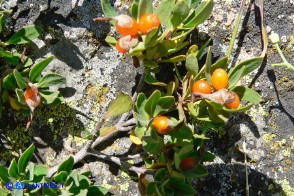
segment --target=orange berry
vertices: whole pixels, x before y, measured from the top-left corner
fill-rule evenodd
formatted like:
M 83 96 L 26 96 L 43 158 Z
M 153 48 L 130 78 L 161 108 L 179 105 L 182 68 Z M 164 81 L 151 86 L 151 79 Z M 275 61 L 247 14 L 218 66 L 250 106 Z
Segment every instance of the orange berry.
M 194 82 L 192 86 L 192 92 L 197 92 L 205 94 L 211 94 L 212 92 L 210 84 L 207 81 L 203 80 L 197 80 L 199 81 Z
M 230 102 L 231 103 L 226 103 L 225 105 L 230 108 L 234 109 L 238 109 L 240 105 L 240 99 L 238 95 L 236 93 L 232 92 L 233 93 L 235 98 L 234 101 Z
M 170 125 L 169 120 L 166 116 L 158 116 L 154 119 L 153 123 L 153 127 L 157 130 L 156 131 L 161 134 L 167 133 L 170 129 Z
M 142 34 L 146 34 L 154 28 L 158 28 L 160 25 L 160 20 L 158 16 L 154 14 L 145 14 L 141 16 L 139 20 L 138 27 L 139 25 L 139 29 Z
M 133 35 L 131 36 L 137 35 L 138 31 L 139 31 L 138 24 L 134 19 L 127 15 L 121 15 L 114 18 L 116 21 L 116 29 L 120 34 L 124 36 L 127 35 Z
M 183 159 L 180 164 L 180 168 L 183 170 L 189 170 L 194 168 L 195 167 L 195 163 L 196 164 L 194 159 L 190 157 L 187 157 Z
M 116 48 L 119 52 L 124 54 L 126 53 L 138 43 L 138 39 L 135 37 L 129 36 L 131 35 L 127 35 L 119 39 L 116 43 Z
M 120 45 L 120 43 L 121 39 L 119 39 L 116 43 L 116 48 L 119 52 L 124 54 L 128 52 L 128 50 L 123 49 Z
M 212 82 L 212 86 L 213 86 L 215 90 L 219 90 L 223 88 L 226 88 L 228 86 L 229 80 L 227 72 L 223 69 L 220 68 L 216 69 L 213 73 L 211 78 Z
M 37 107 L 38 107 L 39 103 L 40 105 L 41 99 L 41 95 L 40 97 L 39 92 L 37 88 L 37 87 L 32 84 L 31 85 L 31 86 L 27 88 L 25 92 L 24 93 L 25 101 L 26 103 L 31 109 L 32 110 Z

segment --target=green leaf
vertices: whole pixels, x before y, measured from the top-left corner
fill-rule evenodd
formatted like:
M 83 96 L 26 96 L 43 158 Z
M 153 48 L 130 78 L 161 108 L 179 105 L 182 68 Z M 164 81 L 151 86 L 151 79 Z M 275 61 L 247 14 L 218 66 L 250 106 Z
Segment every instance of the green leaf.
M 41 90 L 39 92 L 41 96 L 44 99 L 42 99 L 46 104 L 50 104 L 52 103 L 59 97 L 60 93 L 59 91 L 42 90 Z
M 185 0 L 178 0 L 173 10 L 171 19 L 171 23 L 174 29 L 176 29 L 184 20 L 188 15 L 190 10 L 188 5 Z
M 230 113 L 224 110 L 226 108 L 224 106 L 218 103 L 211 101 L 205 100 L 206 104 L 207 102 L 209 116 L 211 121 L 220 122 L 226 122 L 230 117 Z
M 182 28 L 186 28 L 188 29 L 197 27 L 197 26 L 205 21 L 210 15 L 213 9 L 213 0 L 202 0 L 201 4 L 196 8 L 194 12 L 190 15 L 184 23 L 184 27 Z
M 193 135 L 192 131 L 188 126 L 184 124 L 183 126 L 182 126 L 178 129 L 170 131 L 169 134 L 170 135 L 175 138 L 182 139 L 191 139 Z
M 111 102 L 105 115 L 106 115 L 106 119 L 107 118 L 120 115 L 124 113 L 129 112 L 132 108 L 132 100 L 130 96 L 126 94 L 122 93 L 124 92 L 119 92 L 117 98 Z
M 133 18 L 138 19 L 138 3 L 134 2 L 131 7 L 131 14 Z
M 47 66 L 53 59 L 54 57 L 52 56 L 50 56 L 45 59 L 41 61 L 32 67 L 29 73 L 29 78 L 31 82 L 35 82 L 36 79 Z
M 156 9 L 154 13 L 158 16 L 162 25 L 166 25 L 168 20 L 170 19 L 171 15 L 175 5 L 175 0 L 162 0 L 161 2 Z
M 36 165 L 34 169 L 34 175 L 37 176 L 46 176 L 48 171 L 48 167 L 44 165 Z
M 78 174 L 77 170 L 72 170 L 69 176 L 70 177 L 74 180 L 74 184 L 78 187 L 80 186 Z M 82 176 L 86 178 L 88 177 Z
M 239 81 L 242 76 L 245 69 L 245 66 L 242 67 L 236 71 L 233 75 L 229 76 L 229 86 L 228 88 L 230 89 Z
M 58 169 L 57 173 L 58 171 L 58 173 L 62 171 L 66 171 L 67 173 L 71 173 L 70 172 L 72 169 L 74 164 L 74 160 L 73 157 L 70 156 L 70 157 L 59 165 Z
M 42 29 L 40 27 L 34 26 L 27 26 L 21 29 L 12 36 L 9 40 L 4 43 L 8 45 L 13 44 L 22 44 L 27 43 L 40 36 Z
M 169 111 L 171 108 L 175 103 L 175 98 L 172 96 L 166 96 L 164 97 L 160 97 L 154 111 L 154 116 L 159 116 L 157 115 L 163 114 Z
M 192 54 L 188 54 L 186 57 L 186 61 L 185 65 L 188 72 L 189 73 L 193 76 L 197 76 L 195 75 L 197 74 L 199 70 L 198 61 L 196 57 L 196 55 Z
M 111 36 L 107 36 L 105 39 L 105 40 L 110 46 L 115 47 L 116 45 L 117 40 L 113 37 Z
M 176 195 L 181 194 L 179 195 L 192 196 L 196 195 L 196 192 L 191 185 L 183 184 L 179 186 L 173 186 L 173 190 L 178 194 L 174 194 Z
M 159 66 L 157 62 L 153 61 L 143 61 L 143 65 L 146 67 L 151 68 L 155 68 Z
M 154 177 L 155 182 L 156 181 L 160 181 L 158 182 L 162 181 L 166 173 L 166 168 L 162 168 L 158 170 Z
M 24 194 L 24 189 L 13 189 L 12 194 L 13 192 L 13 196 L 23 196 Z
M 206 151 L 202 157 L 202 162 L 211 162 L 215 159 L 215 155 L 211 153 Z
M 230 113 L 243 112 L 244 112 L 250 109 L 253 105 L 254 104 L 248 104 L 248 105 L 241 107 L 240 107 L 237 109 L 233 109 L 223 108 L 223 110 Z
M 210 43 L 212 40 L 211 38 L 207 40 L 201 47 L 198 52 L 196 58 L 197 56 L 198 61 L 199 60 L 204 51 Z
M 167 91 L 166 95 L 168 96 L 172 96 L 174 94 L 177 87 L 177 86 L 176 82 L 170 81 L 168 85 L 167 86 Z
M 216 69 L 221 68 L 226 70 L 228 66 L 228 57 L 226 56 L 220 59 L 211 66 L 212 72 Z
M 83 176 L 89 177 L 91 175 L 91 171 L 85 171 L 81 173 L 79 174 L 81 175 L 85 175 Z
M 159 29 L 157 28 L 152 29 L 150 32 L 147 33 L 149 34 L 145 35 L 142 36 L 143 42 L 146 48 L 148 45 L 150 48 L 149 42 L 153 41 L 153 37 L 156 38 L 157 38 L 158 31 Z
M 244 86 L 236 86 L 231 89 L 231 90 L 237 93 L 241 100 L 244 100 L 249 102 L 253 104 L 257 104 L 261 102 L 262 100 L 261 96 L 254 90 Z
M 135 56 L 139 55 L 146 49 L 144 44 L 143 42 L 139 42 L 136 46 L 129 51 L 128 55 L 131 56 Z
M 173 186 L 180 186 L 184 185 L 185 181 L 185 177 L 181 174 L 175 171 L 172 171 L 171 176 L 169 180 L 169 184 Z
M 9 176 L 7 168 L 5 167 L 1 164 L 0 165 L 0 180 L 1 178 L 2 182 L 7 183 L 5 182 L 10 182 L 11 180 L 10 181 Z
M 206 58 L 205 69 L 205 73 L 206 81 L 210 83 L 211 85 L 211 62 L 212 60 L 211 47 L 208 47 L 207 57 Z
M 138 125 L 135 129 L 135 133 L 136 135 L 139 139 L 143 139 L 142 138 L 145 134 L 146 130 L 145 126 L 149 125 L 148 124 L 144 125 L 146 124 L 141 124 L 145 127 L 138 127 Z
M 104 14 L 107 17 L 114 17 L 118 15 L 114 10 L 111 5 L 110 0 L 101 0 L 100 3 L 101 6 Z M 113 24 L 117 23 L 113 20 L 113 21 L 110 22 Z
M 161 94 L 159 90 L 155 90 L 152 94 L 148 99 L 146 103 L 144 108 L 147 114 L 151 117 L 155 117 L 154 112 L 157 105 L 161 96 Z
M 20 89 L 16 88 L 15 91 L 15 92 L 17 96 L 17 101 L 22 104 L 25 105 L 26 104 L 24 95 L 24 91 Z
M 103 196 L 107 194 L 109 190 L 109 189 L 106 188 L 102 186 L 93 185 L 88 188 L 88 191 L 87 195 L 89 196 L 93 195 L 98 196 Z
M 153 13 L 153 4 L 152 6 L 153 0 L 141 0 L 139 1 L 138 14 L 138 18 L 140 18 L 143 14 L 152 13 Z
M 62 183 L 66 182 L 66 181 L 68 177 L 68 173 L 65 171 L 60 171 L 62 172 L 58 172 L 58 173 L 54 175 L 54 180 L 58 183 Z
M 194 145 L 190 144 L 189 144 L 185 146 L 178 152 L 178 153 L 181 160 L 190 155 L 192 151 L 193 153 L 194 151 Z
M 203 165 L 199 164 L 198 164 L 196 168 L 190 170 L 184 171 L 183 172 L 184 175 L 189 178 L 200 178 L 204 177 L 208 175 L 208 171 L 207 170 Z
M 181 62 L 185 60 L 186 60 L 186 55 L 177 55 L 179 56 L 172 57 L 168 59 L 160 60 L 160 62 L 167 62 L 174 63 Z
M 45 188 L 43 185 L 42 191 L 43 195 L 59 195 L 57 193 L 58 189 L 50 188 Z M 51 180 L 50 180 L 45 177 L 44 176 L 42 182 L 45 183 L 51 183 Z
M 146 190 L 147 195 L 153 195 L 156 191 L 156 186 L 159 184 L 156 182 L 151 182 L 149 183 L 148 184 Z
M 88 189 L 91 183 L 92 182 L 88 179 L 89 178 L 83 175 L 80 175 L 78 176 L 79 180 L 79 185 L 80 183 L 79 188 L 82 189 Z
M 21 173 L 25 173 L 25 170 L 34 152 L 35 148 L 35 147 L 33 144 L 28 147 L 20 157 L 18 161 L 18 172 Z
M 15 157 L 11 162 L 9 167 L 8 170 L 9 176 L 10 176 L 17 179 L 19 176 L 17 163 L 15 159 Z
M 8 75 L 4 77 L 2 87 L 3 85 L 3 88 L 11 90 L 14 90 L 16 87 L 16 81 L 14 76 L 13 73 L 12 73 L 8 74 Z
M 66 80 L 67 79 L 63 76 L 55 73 L 49 73 L 47 74 L 43 77 L 42 77 L 40 81 L 37 85 L 38 88 L 45 88 L 53 86 L 59 84 L 64 84 Z
M 174 161 L 176 169 L 180 169 L 179 168 L 181 161 L 179 154 L 176 152 L 174 154 Z
M 88 130 L 84 130 L 83 132 L 82 130 L 80 136 L 85 139 L 89 139 L 89 140 L 93 138 L 93 134 L 89 131 Z
M 162 137 L 158 136 L 156 132 L 153 130 L 151 130 L 151 135 L 149 136 L 143 136 L 142 139 L 142 144 L 143 148 L 145 151 L 150 153 L 156 155 L 160 154 L 161 150 L 164 145 L 164 142 Z
M 263 61 L 263 57 L 257 57 L 255 58 L 249 59 L 245 61 L 242 62 L 233 68 L 229 71 L 229 88 L 233 87 L 238 81 L 240 78 L 247 75 L 256 69 L 261 65 Z
M 9 99 L 9 93 L 7 89 L 3 89 L 2 94 L 2 99 L 3 103 L 6 103 Z
M 116 127 L 114 126 L 110 126 L 112 127 L 102 127 L 99 131 L 99 136 L 102 137 L 103 137 L 111 133 L 116 130 Z
M 23 89 L 27 88 L 28 84 L 27 83 L 19 72 L 15 69 L 14 69 L 13 73 L 16 80 L 16 82 L 19 87 L 19 88 Z
M 4 15 L 0 15 L 0 34 L 2 32 L 4 21 Z
M 150 69 L 146 69 L 145 72 L 145 82 L 152 85 L 163 86 L 168 86 L 164 83 L 159 81 L 152 76 L 150 72 Z

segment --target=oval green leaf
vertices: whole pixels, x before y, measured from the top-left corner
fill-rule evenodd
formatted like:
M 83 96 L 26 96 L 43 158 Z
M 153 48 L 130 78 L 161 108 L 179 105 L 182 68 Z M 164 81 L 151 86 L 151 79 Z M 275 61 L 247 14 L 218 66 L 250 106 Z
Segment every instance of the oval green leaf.
M 188 5 L 185 0 L 178 0 L 172 12 L 171 23 L 174 29 L 176 29 L 184 20 L 188 15 L 190 10 Z
M 261 96 L 254 90 L 244 86 L 236 86 L 231 89 L 231 90 L 237 93 L 241 100 L 244 100 L 249 102 L 253 104 L 257 104 L 261 102 L 262 100 Z
M 25 173 L 25 170 L 34 152 L 35 148 L 35 147 L 32 143 L 24 152 L 20 157 L 18 161 L 18 169 L 19 173 Z
M 52 56 L 50 56 L 45 59 L 41 61 L 32 67 L 29 73 L 29 78 L 31 82 L 35 82 L 35 80 L 47 66 L 53 59 L 54 57 Z
M 43 77 L 42 77 L 40 81 L 37 85 L 38 88 L 45 88 L 53 86 L 59 84 L 64 84 L 66 82 L 66 78 L 64 76 L 54 73 L 49 73 L 47 74 Z
M 33 40 L 34 39 L 39 37 L 42 31 L 43 30 L 39 27 L 35 26 L 27 26 L 21 29 L 12 36 L 9 40 L 5 42 L 6 45 L 15 44 L 22 44 L 27 43 Z
M 24 89 L 27 88 L 28 84 L 27 83 L 20 73 L 15 69 L 14 69 L 13 73 L 17 84 L 20 89 Z
M 122 93 L 124 92 L 119 92 L 117 98 L 111 102 L 111 103 L 105 115 L 106 115 L 106 119 L 107 118 L 120 115 L 124 113 L 129 112 L 132 108 L 132 100 L 130 96 L 126 94 Z
M 9 176 L 10 176 L 17 179 L 19 176 L 17 163 L 15 159 L 13 159 L 10 164 L 9 168 L 8 169 Z
M 213 9 L 213 0 L 203 0 L 201 3 L 195 10 L 188 18 L 184 23 L 184 27 L 182 28 L 187 28 L 187 29 L 191 28 L 195 28 L 196 27 L 200 24 L 204 22 L 210 15 Z
M 16 81 L 14 76 L 13 73 L 12 73 L 8 74 L 8 75 L 4 77 L 2 87 L 3 85 L 3 88 L 11 90 L 14 90 L 16 87 Z
M 58 91 L 42 90 L 39 91 L 39 92 L 42 98 L 43 98 L 42 101 L 46 104 L 50 104 L 54 102 L 60 95 L 60 92 Z
M 4 167 L 1 163 L 0 166 L 0 177 L 1 181 L 5 182 L 3 183 L 10 182 L 8 171 L 6 167 Z
M 59 165 L 58 170 L 57 172 L 60 173 L 62 171 L 66 171 L 64 172 L 70 173 L 71 169 L 72 170 L 74 164 L 74 160 L 73 157 L 70 156 L 70 157 Z
M 157 105 L 160 99 L 161 95 L 160 91 L 159 90 L 155 90 L 152 94 L 148 99 L 145 105 L 144 109 L 149 116 L 151 117 L 155 117 L 154 112 Z
M 229 82 L 230 80 L 229 88 L 233 86 L 238 82 L 239 78 L 243 77 L 243 76 L 247 75 L 259 67 L 263 61 L 263 57 L 258 57 L 250 59 L 242 62 L 233 68 L 229 71 Z

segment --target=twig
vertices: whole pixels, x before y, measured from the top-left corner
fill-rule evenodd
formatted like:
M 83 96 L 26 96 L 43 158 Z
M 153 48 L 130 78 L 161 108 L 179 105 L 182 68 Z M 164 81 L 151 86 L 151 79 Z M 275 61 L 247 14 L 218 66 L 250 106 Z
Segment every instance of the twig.
M 114 156 L 106 155 L 102 153 L 98 152 L 94 153 L 90 153 L 90 152 L 86 154 L 89 155 L 94 156 L 96 157 L 105 160 L 110 161 L 120 166 L 125 169 L 130 170 L 128 171 L 133 171 L 139 174 L 148 173 L 152 172 L 152 170 L 149 170 L 145 168 L 133 166 L 133 165 L 125 161 L 122 161 L 121 158 L 116 157 Z
M 86 142 L 85 146 L 74 155 L 72 156 L 74 160 L 74 164 L 81 161 L 83 159 L 88 155 L 89 155 L 89 151 L 94 148 L 98 145 L 112 137 L 117 133 L 121 131 L 128 131 L 135 127 L 133 126 L 125 126 L 123 125 L 132 113 L 128 111 L 128 113 L 123 114 L 115 126 L 116 128 L 114 131 L 103 137 L 99 137 L 99 131 L 106 120 L 104 116 L 96 125 L 93 132 L 93 138 L 90 140 Z M 144 82 L 145 74 L 145 70 L 141 76 L 141 77 L 137 87 L 136 91 L 132 97 L 133 104 L 136 101 L 138 93 L 140 92 L 143 86 Z M 59 164 L 50 168 L 47 174 L 47 177 L 51 177 L 57 172 L 59 165 Z M 127 168 L 131 171 L 134 171 L 138 173 L 144 172 L 146 170 L 132 166 Z M 133 121 L 133 120 L 129 122 L 127 123 L 129 123 Z

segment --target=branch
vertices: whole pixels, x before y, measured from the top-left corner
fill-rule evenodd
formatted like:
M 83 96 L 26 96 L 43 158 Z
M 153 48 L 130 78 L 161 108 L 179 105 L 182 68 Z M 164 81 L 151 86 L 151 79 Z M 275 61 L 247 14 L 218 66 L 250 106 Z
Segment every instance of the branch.
M 117 133 L 121 131 L 129 131 L 133 129 L 135 125 L 132 125 L 135 121 L 131 119 L 129 121 L 125 121 L 131 116 L 132 112 L 128 112 L 128 113 L 123 114 L 115 126 L 117 128 L 112 132 L 105 136 L 101 137 L 99 137 L 99 131 L 106 120 L 104 116 L 101 120 L 101 121 L 97 122 L 93 132 L 94 132 L 93 137 L 92 139 L 86 142 L 85 146 L 74 155 L 72 156 L 74 159 L 74 164 L 75 164 L 85 158 L 89 153 L 90 149 L 93 149 L 98 145 L 112 137 Z M 138 94 L 141 90 L 143 86 L 144 82 L 145 74 L 145 70 L 141 76 L 141 77 L 136 90 L 132 97 L 132 102 L 135 103 Z M 59 164 L 50 168 L 47 174 L 48 178 L 52 177 L 57 171 L 59 166 Z M 143 172 L 143 169 L 132 166 L 128 167 L 129 171 L 134 171 L 138 173 Z
M 90 152 L 86 154 L 89 155 L 94 156 L 96 157 L 105 160 L 110 161 L 120 166 L 125 169 L 130 170 L 128 171 L 133 171 L 139 174 L 153 173 L 153 170 L 149 170 L 146 168 L 145 168 L 134 166 L 131 164 L 127 162 L 122 160 L 121 158 L 113 156 L 107 155 L 104 154 L 99 152 L 94 153 L 90 153 Z M 136 156 L 137 158 L 137 155 Z

